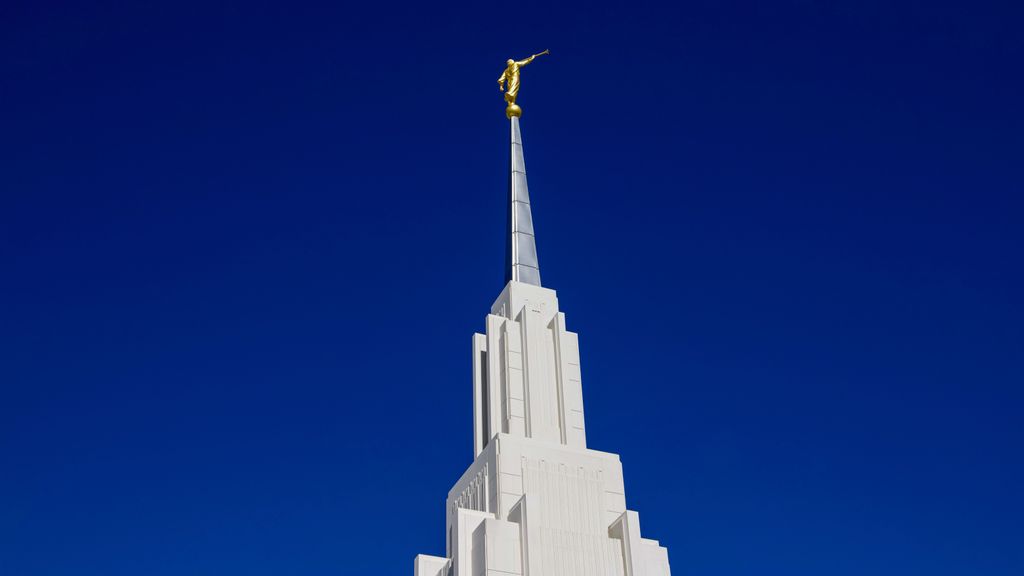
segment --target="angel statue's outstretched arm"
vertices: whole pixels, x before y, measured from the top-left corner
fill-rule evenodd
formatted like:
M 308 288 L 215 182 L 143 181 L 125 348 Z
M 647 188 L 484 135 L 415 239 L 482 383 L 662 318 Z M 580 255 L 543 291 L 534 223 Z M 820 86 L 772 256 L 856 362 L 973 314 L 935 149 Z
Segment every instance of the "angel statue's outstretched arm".
M 540 53 L 535 54 L 523 60 L 517 62 L 518 66 L 522 67 L 530 63 L 537 57 L 541 55 L 549 54 L 549 50 L 546 50 Z

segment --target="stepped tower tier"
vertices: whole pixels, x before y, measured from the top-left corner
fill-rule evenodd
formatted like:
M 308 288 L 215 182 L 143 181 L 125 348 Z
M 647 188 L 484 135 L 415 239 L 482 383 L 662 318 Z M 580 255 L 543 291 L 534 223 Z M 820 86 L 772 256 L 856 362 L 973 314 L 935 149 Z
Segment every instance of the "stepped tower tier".
M 622 466 L 618 455 L 587 449 L 583 404 L 579 338 L 568 330 L 555 291 L 541 286 L 539 268 L 518 116 L 510 115 L 509 213 L 506 258 L 506 284 L 485 319 L 485 333 L 473 335 L 473 416 L 474 461 L 447 494 L 445 556 L 418 555 L 414 562 L 414 576 L 670 576 L 667 550 L 654 540 L 641 537 L 638 513 L 627 509 Z

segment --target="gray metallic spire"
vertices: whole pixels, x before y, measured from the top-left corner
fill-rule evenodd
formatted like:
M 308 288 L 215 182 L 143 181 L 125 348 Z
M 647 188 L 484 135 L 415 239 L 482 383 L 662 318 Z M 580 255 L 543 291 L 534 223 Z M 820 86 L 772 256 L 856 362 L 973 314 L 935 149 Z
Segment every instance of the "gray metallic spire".
M 541 281 L 527 182 L 522 142 L 519 125 L 519 117 L 513 116 L 510 120 L 511 132 L 509 186 L 509 211 L 506 259 L 506 282 L 514 281 L 541 286 Z

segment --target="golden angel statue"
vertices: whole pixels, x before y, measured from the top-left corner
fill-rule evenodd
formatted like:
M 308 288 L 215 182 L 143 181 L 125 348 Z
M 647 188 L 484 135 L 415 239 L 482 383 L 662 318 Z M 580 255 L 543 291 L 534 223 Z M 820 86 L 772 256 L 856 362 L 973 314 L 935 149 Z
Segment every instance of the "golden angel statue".
M 507 60 L 507 67 L 499 78 L 498 81 L 499 88 L 505 92 L 504 98 L 508 104 L 506 111 L 507 118 L 517 117 L 521 116 L 522 110 L 516 103 L 516 99 L 520 86 L 520 68 L 530 63 L 537 57 L 541 55 L 549 54 L 549 49 L 542 52 L 531 56 L 523 60 L 517 61 L 511 59 Z

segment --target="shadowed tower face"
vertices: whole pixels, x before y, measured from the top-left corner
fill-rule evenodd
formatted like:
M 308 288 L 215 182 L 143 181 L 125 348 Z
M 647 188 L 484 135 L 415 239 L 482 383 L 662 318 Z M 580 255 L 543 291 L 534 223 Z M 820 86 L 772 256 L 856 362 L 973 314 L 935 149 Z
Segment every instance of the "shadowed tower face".
M 485 319 L 485 333 L 472 335 L 474 461 L 448 493 L 446 507 L 445 556 L 417 555 L 414 564 L 415 576 L 670 576 L 667 550 L 654 540 L 640 537 L 639 515 L 627 509 L 622 467 L 618 455 L 588 449 L 583 404 L 579 337 L 568 329 L 555 292 L 541 285 L 518 115 L 511 115 L 510 120 L 510 151 L 506 284 Z M 610 426 L 630 425 L 622 421 L 605 423 Z

